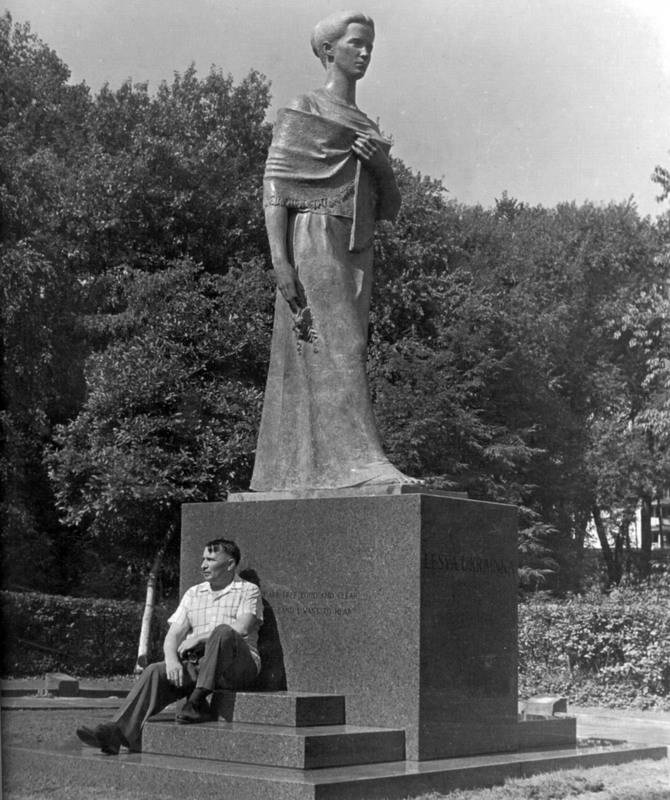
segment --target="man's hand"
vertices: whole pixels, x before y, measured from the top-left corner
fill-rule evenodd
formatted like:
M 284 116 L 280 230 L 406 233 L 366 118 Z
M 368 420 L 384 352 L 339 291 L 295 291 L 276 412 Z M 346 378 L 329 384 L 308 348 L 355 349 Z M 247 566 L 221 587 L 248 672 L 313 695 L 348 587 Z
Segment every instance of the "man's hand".
M 186 651 L 191 649 L 202 642 L 207 640 L 199 636 L 192 634 L 184 639 L 178 646 L 177 651 L 180 656 Z
M 166 667 L 167 678 L 173 684 L 178 687 L 182 686 L 184 681 L 184 669 L 179 659 L 178 644 L 186 635 L 190 628 L 188 621 L 184 618 L 172 623 L 165 638 L 164 645 L 164 660 Z
M 168 680 L 174 685 L 178 687 L 181 687 L 183 683 L 184 671 L 182 664 L 179 660 L 166 659 L 166 671 Z
M 277 285 L 280 292 L 294 314 L 301 308 L 305 307 L 306 302 L 304 290 L 298 278 L 295 268 L 288 261 L 281 260 L 274 264 L 274 272 Z

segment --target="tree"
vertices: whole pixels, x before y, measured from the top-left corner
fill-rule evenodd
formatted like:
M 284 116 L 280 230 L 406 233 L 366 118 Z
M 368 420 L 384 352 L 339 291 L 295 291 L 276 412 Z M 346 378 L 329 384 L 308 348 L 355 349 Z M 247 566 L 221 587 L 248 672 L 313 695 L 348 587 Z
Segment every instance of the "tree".
M 376 241 L 376 285 L 371 316 L 370 376 L 375 409 L 388 454 L 400 468 L 416 475 L 431 476 L 441 485 L 466 487 L 473 496 L 518 501 L 520 495 L 513 476 L 516 469 L 532 453 L 517 429 L 507 425 L 488 401 L 488 382 L 506 366 L 502 340 L 492 348 L 491 339 L 505 324 L 486 292 L 478 292 L 464 257 L 463 207 L 445 201 L 442 183 L 414 175 L 400 162 L 395 162 L 403 200 L 402 212 L 395 226 L 382 228 Z
M 609 326 L 614 343 L 613 369 L 600 377 L 608 400 L 594 420 L 589 456 L 589 465 L 595 484 L 594 520 L 605 560 L 610 584 L 618 583 L 626 570 L 637 567 L 630 551 L 629 530 L 637 509 L 641 507 L 642 535 L 642 575 L 649 574 L 651 551 L 651 528 L 650 523 L 652 500 L 662 496 L 670 483 L 669 421 L 667 398 L 670 385 L 670 330 L 667 323 L 670 307 L 668 288 L 670 277 L 669 216 L 660 217 L 653 229 L 646 222 L 646 252 L 631 275 L 629 290 L 619 293 Z M 667 197 L 668 175 L 662 167 L 657 167 L 652 179 L 663 187 L 660 201 Z
M 119 312 L 103 322 L 117 332 L 114 342 L 90 357 L 86 368 L 87 398 L 80 413 L 69 425 L 58 427 L 48 460 L 57 501 L 66 524 L 82 531 L 89 546 L 106 560 L 121 559 L 132 568 L 120 574 L 108 590 L 117 593 L 137 592 L 156 551 L 165 546 L 174 566 L 180 504 L 186 502 L 224 499 L 228 491 L 247 485 L 251 470 L 269 336 L 267 276 L 257 261 L 221 276 L 213 276 L 187 261 L 180 261 L 157 273 L 125 269 L 116 274 Z
M 564 204 L 555 209 L 531 208 L 505 195 L 491 212 L 442 201 L 439 185 L 404 176 L 404 194 L 412 199 L 393 233 L 383 233 L 380 268 L 382 309 L 373 320 L 373 390 L 387 444 L 401 465 L 417 474 L 447 474 L 477 497 L 520 504 L 526 539 L 535 530 L 538 547 L 549 545 L 560 565 L 561 587 L 579 587 L 579 562 L 599 485 L 591 449 L 604 430 L 599 421 L 608 421 L 621 402 L 641 410 L 648 392 L 643 386 L 659 344 L 655 332 L 665 311 L 656 301 L 662 275 L 655 260 L 659 245 L 654 227 L 626 203 L 602 208 Z M 430 187 L 428 203 L 417 189 Z M 630 348 L 633 327 L 639 347 Z M 606 466 L 626 472 L 610 458 Z
M 653 359 L 658 355 L 664 308 L 659 302 L 663 275 L 657 262 L 658 237 L 649 220 L 641 220 L 633 204 L 623 203 L 604 207 L 561 205 L 555 210 L 532 215 L 522 211 L 515 218 L 515 239 L 531 271 L 518 270 L 524 259 L 517 259 L 514 273 L 516 313 L 525 328 L 520 343 L 522 351 L 543 353 L 536 388 L 530 395 L 542 403 L 534 409 L 538 424 L 532 441 L 547 454 L 534 460 L 531 483 L 536 483 L 535 506 L 544 521 L 554 527 L 565 548 L 562 560 L 568 576 L 572 571 L 578 588 L 580 553 L 584 544 L 589 514 L 606 509 L 605 520 L 619 523 L 607 526 L 615 546 L 602 548 L 611 580 L 616 580 L 622 566 L 623 551 L 620 539 L 631 518 L 630 503 L 636 504 L 644 485 L 638 483 L 633 495 L 623 489 L 624 480 L 640 473 L 635 463 L 642 451 L 634 448 L 611 449 L 604 458 L 605 440 L 622 416 L 630 422 L 645 406 L 649 398 L 645 385 Z M 620 475 L 608 496 L 610 504 L 603 507 L 603 474 L 598 467 Z M 526 234 L 518 227 L 524 220 L 533 222 Z M 507 270 L 514 261 L 505 253 L 502 258 Z
M 171 259 L 190 258 L 217 273 L 265 252 L 261 196 L 263 160 L 269 141 L 269 127 L 263 120 L 270 96 L 267 81 L 253 71 L 237 86 L 214 67 L 202 81 L 192 66 L 182 75 L 176 74 L 171 86 L 164 82 L 152 97 L 144 84 L 125 84 L 115 92 L 104 86 L 92 105 L 87 121 L 91 143 L 79 166 L 73 192 L 66 198 L 63 227 L 65 236 L 74 242 L 72 266 L 82 274 L 96 277 L 121 264 L 144 269 L 160 269 Z
M 8 12 L 0 20 L 0 275 L 2 286 L 2 432 L 4 447 L 0 462 L 4 491 L 0 511 L 2 523 L 3 578 L 11 585 L 61 588 L 68 580 L 69 553 L 59 546 L 58 525 L 50 489 L 42 463 L 42 450 L 50 435 L 52 422 L 65 420 L 82 395 L 80 377 L 70 358 L 77 350 L 76 317 L 79 291 L 64 266 L 57 232 L 60 201 L 68 185 L 70 168 L 82 139 L 81 124 L 89 103 L 87 87 L 68 85 L 69 71 L 54 52 L 30 32 L 28 25 L 14 25 Z M 35 551 L 41 555 L 36 566 Z
M 243 314 L 255 304 L 268 304 L 260 295 L 258 265 L 265 250 L 260 193 L 263 158 L 269 139 L 269 127 L 263 120 L 270 93 L 263 77 L 253 71 L 237 86 L 214 67 L 202 81 L 193 67 L 151 96 L 144 85 L 127 83 L 114 93 L 106 86 L 94 100 L 87 119 L 90 147 L 81 162 L 63 213 L 62 234 L 72 244 L 70 266 L 87 289 L 87 339 L 93 351 L 87 366 L 87 398 L 77 418 L 57 438 L 64 458 L 73 457 L 72 470 L 53 474 L 65 519 L 91 541 L 105 539 L 109 509 L 115 508 L 125 533 L 115 539 L 125 561 L 133 565 L 125 581 L 134 587 L 177 527 L 178 505 L 189 498 L 220 496 L 249 469 L 250 419 L 255 419 L 263 373 L 256 362 L 232 370 L 228 361 L 245 357 L 266 320 L 254 315 L 255 332 Z M 203 347 L 211 346 L 212 383 L 198 374 L 188 377 L 186 359 L 201 357 L 182 341 L 197 334 Z M 239 323 L 240 329 L 222 324 L 216 333 L 214 315 L 202 331 L 197 316 L 210 313 Z M 185 410 L 151 405 L 162 395 L 179 397 Z M 139 536 L 131 531 L 150 509 L 153 521 Z M 90 468 L 106 484 L 103 492 L 83 477 Z M 80 479 L 87 488 L 69 502 L 64 496 Z M 126 414 L 106 401 L 111 397 L 130 406 Z M 194 449 L 170 459 L 171 445 Z M 146 309 L 164 309 L 160 325 Z M 216 384 L 223 363 L 231 377 Z M 197 280 L 190 271 L 202 264 Z M 107 439 L 112 428 L 121 439 Z M 170 383 L 180 373 L 180 386 Z M 107 591 L 120 592 L 118 584 Z
M 14 584 L 63 591 L 83 586 L 89 592 L 104 587 L 104 565 L 96 558 L 87 566 L 79 563 L 86 525 L 61 530 L 43 462 L 44 447 L 52 438 L 52 428 L 76 416 L 84 401 L 84 365 L 89 353 L 111 361 L 126 337 L 121 323 L 117 326 L 123 300 L 118 277 L 124 270 L 161 271 L 178 259 L 196 259 L 212 272 L 225 273 L 256 261 L 265 248 L 260 197 L 262 155 L 269 139 L 269 127 L 263 120 L 270 93 L 263 77 L 253 72 L 238 85 L 215 69 L 201 81 L 192 67 L 150 96 L 145 86 L 126 84 L 115 92 L 106 87 L 92 100 L 86 86 L 70 86 L 67 66 L 24 25 L 15 25 L 7 13 L 0 23 L 2 86 L 0 156 L 3 242 L 0 251 L 3 286 L 3 433 L 5 438 L 3 556 L 6 579 Z M 42 578 L 33 567 L 26 569 L 25 548 L 32 549 L 40 542 Z M 88 570 L 99 577 L 80 583 L 78 575 Z

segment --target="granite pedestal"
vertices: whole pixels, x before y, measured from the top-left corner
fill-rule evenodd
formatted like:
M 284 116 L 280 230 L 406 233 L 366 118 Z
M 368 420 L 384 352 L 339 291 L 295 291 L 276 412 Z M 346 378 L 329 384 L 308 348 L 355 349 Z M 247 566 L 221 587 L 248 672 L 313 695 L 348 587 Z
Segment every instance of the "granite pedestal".
M 519 733 L 517 719 L 516 510 L 509 506 L 418 492 L 389 496 L 352 496 L 194 504 L 183 507 L 181 572 L 182 590 L 200 580 L 199 567 L 204 542 L 220 535 L 236 539 L 242 551 L 242 567 L 257 571 L 263 594 L 275 615 L 289 690 L 345 695 L 348 725 L 405 729 L 407 759 L 420 760 L 517 750 Z

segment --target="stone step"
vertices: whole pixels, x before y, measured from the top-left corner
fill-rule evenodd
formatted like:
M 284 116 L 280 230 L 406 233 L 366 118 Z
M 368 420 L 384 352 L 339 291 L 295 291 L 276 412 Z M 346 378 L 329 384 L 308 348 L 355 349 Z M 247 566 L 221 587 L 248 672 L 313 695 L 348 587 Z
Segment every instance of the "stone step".
M 173 719 L 165 720 L 159 715 L 148 722 L 143 731 L 142 744 L 143 752 L 178 756 L 188 752 L 195 758 L 300 769 L 308 769 L 396 761 L 405 758 L 404 731 L 399 730 L 341 725 L 310 727 L 295 727 L 235 722 L 229 723 L 219 721 L 194 725 L 177 725 Z
M 53 780 L 54 775 L 67 776 L 68 782 L 85 787 L 102 787 L 109 792 L 113 790 L 136 792 L 139 786 L 156 797 L 171 798 L 197 797 L 201 800 L 220 800 L 225 797 L 240 800 L 400 800 L 433 792 L 444 794 L 460 789 L 487 787 L 502 783 L 508 778 L 526 777 L 546 771 L 625 763 L 641 759 L 665 759 L 667 752 L 665 746 L 631 745 L 585 748 L 562 748 L 528 753 L 500 754 L 418 762 L 412 761 L 311 770 L 301 770 L 203 760 L 197 758 L 125 753 L 115 757 L 109 757 L 89 748 L 72 745 L 55 750 L 8 747 L 3 751 L 3 786 L 8 796 L 28 796 L 36 780 Z
M 341 725 L 345 723 L 345 699 L 343 695 L 309 693 L 305 692 L 217 692 L 212 695 L 211 704 L 221 718 L 229 722 L 242 722 L 299 727 L 329 725 Z

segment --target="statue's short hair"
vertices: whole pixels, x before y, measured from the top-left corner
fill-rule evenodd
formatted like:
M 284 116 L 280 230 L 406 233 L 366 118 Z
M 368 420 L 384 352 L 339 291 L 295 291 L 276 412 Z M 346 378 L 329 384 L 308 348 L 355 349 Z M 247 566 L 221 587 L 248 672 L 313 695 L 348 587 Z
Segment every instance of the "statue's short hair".
M 217 538 L 206 543 L 205 548 L 212 552 L 218 552 L 223 551 L 234 560 L 236 565 L 240 563 L 241 553 L 239 547 L 234 541 L 221 538 Z
M 334 42 L 343 36 L 350 24 L 360 24 L 370 28 L 374 36 L 375 29 L 373 19 L 360 12 L 352 11 L 339 11 L 330 15 L 316 24 L 311 36 L 311 46 L 314 53 L 325 66 L 325 59 L 321 51 L 322 45 L 326 42 Z

